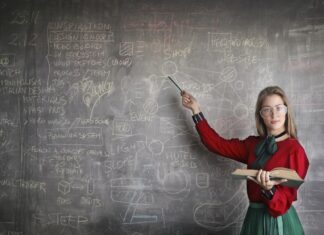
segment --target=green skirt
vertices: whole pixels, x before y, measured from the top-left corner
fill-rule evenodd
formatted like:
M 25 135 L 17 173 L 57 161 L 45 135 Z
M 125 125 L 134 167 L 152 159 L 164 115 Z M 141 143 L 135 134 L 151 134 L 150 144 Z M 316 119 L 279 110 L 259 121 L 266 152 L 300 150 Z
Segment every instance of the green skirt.
M 303 229 L 295 209 L 292 205 L 289 210 L 283 215 L 276 218 L 272 217 L 268 212 L 267 205 L 260 203 L 250 203 L 248 210 L 245 217 L 240 235 L 303 235 L 304 233 Z

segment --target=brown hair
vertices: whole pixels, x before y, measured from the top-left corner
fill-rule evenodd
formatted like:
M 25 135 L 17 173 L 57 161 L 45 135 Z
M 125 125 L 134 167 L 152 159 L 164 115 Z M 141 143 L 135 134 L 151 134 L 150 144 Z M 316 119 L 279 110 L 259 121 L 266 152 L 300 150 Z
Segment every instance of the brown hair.
M 292 109 L 288 101 L 288 99 L 285 93 L 280 87 L 276 86 L 270 86 L 265 88 L 259 93 L 258 98 L 256 104 L 255 114 L 256 126 L 258 134 L 262 137 L 265 137 L 267 134 L 267 130 L 263 120 L 260 114 L 260 111 L 262 107 L 262 105 L 264 101 L 267 96 L 276 95 L 280 96 L 287 107 L 287 111 L 285 123 L 285 129 L 290 136 L 297 139 L 297 131 L 293 116 Z

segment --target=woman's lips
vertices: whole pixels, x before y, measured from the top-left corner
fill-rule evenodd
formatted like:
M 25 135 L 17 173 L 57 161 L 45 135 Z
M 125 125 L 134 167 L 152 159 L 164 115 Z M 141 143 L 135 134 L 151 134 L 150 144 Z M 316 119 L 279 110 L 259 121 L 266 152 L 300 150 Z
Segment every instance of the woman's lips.
M 279 122 L 279 120 L 275 120 L 270 122 L 272 123 L 270 124 L 275 124 Z

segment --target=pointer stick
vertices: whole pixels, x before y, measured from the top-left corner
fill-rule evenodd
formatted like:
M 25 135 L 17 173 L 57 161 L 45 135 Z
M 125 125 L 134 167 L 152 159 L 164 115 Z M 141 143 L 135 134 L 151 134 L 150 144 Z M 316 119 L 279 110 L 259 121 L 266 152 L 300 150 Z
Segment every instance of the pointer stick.
M 171 81 L 180 91 L 181 93 L 182 91 L 182 90 L 173 79 L 169 76 L 168 77 Z

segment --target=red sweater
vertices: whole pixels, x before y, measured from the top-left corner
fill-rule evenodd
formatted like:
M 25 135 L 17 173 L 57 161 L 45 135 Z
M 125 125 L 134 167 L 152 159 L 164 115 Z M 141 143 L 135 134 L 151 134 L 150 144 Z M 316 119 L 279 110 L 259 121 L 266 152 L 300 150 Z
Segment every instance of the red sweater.
M 205 119 L 196 123 L 196 128 L 204 145 L 211 151 L 228 158 L 247 164 L 248 168 L 250 168 L 251 164 L 255 161 L 256 157 L 254 153 L 255 146 L 259 143 L 261 137 L 250 136 L 244 140 L 234 139 L 227 140 L 218 135 L 209 125 Z M 309 164 L 307 157 L 303 148 L 300 144 L 297 139 L 289 138 L 279 142 L 277 142 L 278 150 L 267 162 L 263 169 L 269 171 L 276 167 L 284 167 L 296 170 L 300 177 L 305 178 Z M 247 180 L 247 191 L 250 202 L 261 202 L 267 205 L 269 213 L 274 217 L 284 214 L 290 207 L 293 201 L 297 200 L 297 189 L 285 186 L 279 185 L 276 186 L 276 191 L 272 199 L 268 200 L 261 196 L 260 189 L 261 189 L 259 185 L 250 180 Z

